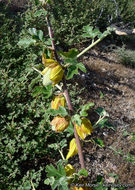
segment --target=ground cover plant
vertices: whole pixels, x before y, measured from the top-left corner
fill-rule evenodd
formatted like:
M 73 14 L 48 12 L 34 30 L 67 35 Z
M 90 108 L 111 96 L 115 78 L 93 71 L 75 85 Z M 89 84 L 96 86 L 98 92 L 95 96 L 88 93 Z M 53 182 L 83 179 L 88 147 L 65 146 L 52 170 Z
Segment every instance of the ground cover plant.
M 50 123 L 57 112 L 50 113 L 52 114 L 49 118 L 50 112 L 46 116 L 46 112 L 50 107 L 50 103 L 54 95 L 52 96 L 52 87 L 43 87 L 42 82 L 42 77 L 31 68 L 33 67 L 37 70 L 42 71 L 43 67 L 41 59 L 43 44 L 36 41 L 42 39 L 42 27 L 44 27 L 45 17 L 46 13 L 38 11 L 36 6 L 35 11 L 38 16 L 34 16 L 28 9 L 27 13 L 26 22 L 19 38 L 24 40 L 20 41 L 19 45 L 24 47 L 19 48 L 17 44 L 19 40 L 18 36 L 13 34 L 18 31 L 19 26 L 17 24 L 18 21 L 6 13 L 1 14 L 1 24 L 8 15 L 8 19 L 4 23 L 1 29 L 2 41 L 1 50 L 1 71 L 2 75 L 1 82 L 2 86 L 1 91 L 1 158 L 1 189 L 40 189 L 44 188 L 44 180 L 45 166 L 53 159 L 57 156 L 59 157 L 59 152 L 62 156 L 62 149 L 67 150 L 71 137 L 70 133 L 54 133 L 50 127 Z M 78 108 L 76 97 L 72 98 L 75 109 L 77 112 Z M 31 39 L 31 35 L 33 37 L 31 41 L 24 41 L 25 31 L 29 28 L 26 39 Z M 85 171 L 75 174 L 75 178 L 83 174 L 88 175 Z M 58 162 L 58 168 L 63 169 L 63 161 Z M 57 95 L 61 89 L 53 88 L 53 94 L 55 90 Z M 89 105 L 82 109 L 83 114 L 86 114 L 85 111 L 90 105 Z M 49 58 L 51 55 L 51 48 L 47 53 Z M 33 29 L 33 24 L 36 28 L 37 23 L 39 24 L 37 30 Z M 52 45 L 48 39 L 47 46 Z M 102 146 L 102 141 L 98 140 L 99 145 Z M 5 29 L 9 31 L 9 34 L 4 33 Z M 66 177 L 63 172 L 60 177 L 65 176 L 64 181 Z M 100 177 L 99 183 L 104 182 Z M 86 30 L 92 30 L 92 28 L 87 27 Z M 50 184 L 50 179 L 45 182 Z M 53 183 L 55 176 L 51 178 Z M 40 19 L 42 14 L 44 20 Z M 34 42 L 36 47 L 31 45 Z M 21 18 L 19 22 L 24 22 Z M 62 115 L 63 110 L 59 110 Z M 89 34 L 85 33 L 86 37 Z M 27 47 L 31 44 L 30 48 Z M 67 139 L 68 141 L 64 140 L 62 139 Z M 67 147 L 63 147 L 66 145 L 67 143 Z M 45 29 L 47 27 L 46 23 Z
M 127 49 L 123 46 L 121 49 L 120 47 L 115 50 L 115 51 L 117 54 L 119 58 L 120 62 L 128 67 L 129 65 L 129 67 L 133 67 L 134 69 L 135 65 L 135 51 L 133 50 L 129 50 Z

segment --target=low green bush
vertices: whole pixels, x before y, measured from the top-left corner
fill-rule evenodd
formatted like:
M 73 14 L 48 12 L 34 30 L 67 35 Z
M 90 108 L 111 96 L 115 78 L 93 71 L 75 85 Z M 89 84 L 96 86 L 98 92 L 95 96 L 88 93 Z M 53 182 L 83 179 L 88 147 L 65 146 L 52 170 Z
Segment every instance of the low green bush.
M 124 1 L 119 0 L 115 1 L 115 0 L 110 1 L 106 0 L 89 0 L 91 1 L 83 0 L 74 0 L 74 2 L 71 0 L 67 1 L 63 0 L 59 0 L 59 4 L 58 2 L 54 0 L 51 6 L 50 14 L 52 23 L 53 23 L 53 27 L 55 32 L 55 38 L 57 41 L 57 43 L 64 46 L 68 45 L 72 45 L 81 41 L 82 42 L 83 40 L 81 36 L 82 28 L 84 26 L 89 24 L 90 25 L 104 29 L 113 23 L 121 22 L 126 23 L 126 24 L 130 22 L 131 23 L 134 21 L 135 17 L 135 11 L 134 0 L 122 0 Z
M 118 56 L 120 63 L 121 63 L 126 66 L 129 67 L 135 68 L 135 51 L 133 50 L 126 49 L 124 45 L 121 49 L 120 47 L 115 50 L 115 52 Z
M 39 63 L 38 55 L 40 55 L 41 47 L 31 48 L 19 48 L 17 44 L 19 40 L 19 36 L 18 32 L 21 31 L 23 36 L 23 30 L 30 22 L 22 20 L 22 16 L 16 15 L 3 7 L 1 7 L 0 20 L 1 25 L 0 30 L 1 43 L 0 46 L 0 71 L 1 75 L 0 82 L 0 132 L 0 161 L 0 189 L 7 190 L 14 190 L 31 189 L 31 182 L 37 190 L 41 182 L 41 175 L 50 154 L 52 159 L 57 154 L 48 147 L 48 142 L 60 142 L 61 136 L 53 133 L 50 128 L 45 113 L 46 109 L 50 106 L 50 99 L 45 99 L 46 95 L 40 97 L 40 93 L 36 94 L 36 86 L 40 86 L 42 82 L 37 73 L 33 71 L 32 67 Z M 28 19 L 32 22 L 32 18 L 28 17 Z M 24 27 L 19 23 L 25 23 Z

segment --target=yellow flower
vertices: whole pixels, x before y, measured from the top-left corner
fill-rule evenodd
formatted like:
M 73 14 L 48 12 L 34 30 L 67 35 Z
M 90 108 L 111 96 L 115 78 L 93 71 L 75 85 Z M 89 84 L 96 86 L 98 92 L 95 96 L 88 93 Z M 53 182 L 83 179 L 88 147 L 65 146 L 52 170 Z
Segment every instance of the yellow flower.
M 50 124 L 52 125 L 52 129 L 56 131 L 57 132 L 62 132 L 63 131 L 68 127 L 69 123 L 69 118 L 65 117 L 67 118 L 59 117 L 61 116 L 56 116 L 51 122 Z
M 53 99 L 51 103 L 51 107 L 52 109 L 56 109 L 56 110 L 61 106 L 65 107 L 65 103 L 66 103 L 65 97 L 62 97 L 62 95 L 58 95 L 60 96 L 57 96 Z
M 75 168 L 70 164 L 69 164 L 65 166 L 66 176 L 72 176 L 73 173 L 75 173 Z
M 54 54 L 52 50 L 51 54 L 51 58 L 50 59 L 46 59 L 46 56 L 44 52 L 43 51 L 42 58 L 42 63 L 43 63 L 45 67 L 49 66 L 53 66 L 58 63 L 53 59 L 53 54 Z
M 76 130 L 81 139 L 85 140 L 83 139 L 85 139 L 87 135 L 91 135 L 91 134 L 93 130 L 91 122 L 86 118 L 82 118 L 82 122 L 81 126 L 79 126 L 76 124 L 75 123 Z
M 77 145 L 75 141 L 75 138 L 74 138 L 70 141 L 69 150 L 69 151 L 66 157 L 67 160 L 71 157 L 77 154 L 78 152 Z
M 64 74 L 64 70 L 62 69 L 61 65 L 59 65 L 58 63 L 53 65 L 52 64 L 44 69 L 42 72 L 43 76 L 43 85 L 46 86 L 50 84 L 53 84 L 53 86 L 58 83 L 62 80 Z
M 42 55 L 42 61 L 45 67 L 46 68 L 42 71 L 43 77 L 43 85 L 46 86 L 50 84 L 53 84 L 54 85 L 58 83 L 62 80 L 64 74 L 64 70 L 63 69 L 59 63 L 53 59 L 53 52 L 51 52 L 51 59 L 46 59 L 46 56 L 44 52 Z
M 53 68 L 52 69 L 50 75 L 50 80 L 53 81 L 53 85 L 57 84 L 58 83 L 62 80 L 64 74 L 64 70 L 62 69 L 61 65 L 58 64 L 58 65 Z

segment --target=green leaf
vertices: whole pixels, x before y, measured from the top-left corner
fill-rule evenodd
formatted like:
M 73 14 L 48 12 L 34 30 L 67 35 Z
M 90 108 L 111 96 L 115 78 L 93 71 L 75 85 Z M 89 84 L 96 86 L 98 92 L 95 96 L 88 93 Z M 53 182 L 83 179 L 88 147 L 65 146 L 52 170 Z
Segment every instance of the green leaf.
M 114 30 L 112 28 L 112 31 L 109 27 L 107 30 L 97 36 L 101 39 L 104 38 L 108 35 L 112 33 L 111 32 Z
M 45 86 L 36 86 L 33 91 L 32 94 L 33 97 L 40 96 L 38 95 L 43 94 L 45 98 L 50 98 L 48 97 L 52 96 L 52 85 L 48 85 L 48 86 L 43 87 Z
M 87 33 L 91 33 L 93 29 L 93 26 L 90 26 L 88 25 L 83 27 L 83 31 Z
M 68 189 L 68 185 L 67 178 L 66 177 L 63 177 L 59 178 L 57 181 L 56 179 L 52 185 L 51 184 L 52 190 L 58 189 L 56 190 L 70 190 Z
M 104 95 L 100 90 L 100 98 L 101 100 L 104 96 Z
M 87 38 L 91 36 L 87 33 L 86 33 L 82 34 L 83 39 L 84 38 Z
M 43 88 L 39 86 L 36 86 L 33 91 L 32 94 L 33 97 L 35 97 L 41 94 L 42 92 L 42 90 Z
M 43 31 L 42 30 L 38 30 L 35 28 L 29 28 L 29 32 L 35 40 L 36 39 L 43 41 Z
M 102 128 L 106 125 L 104 124 L 109 120 L 107 118 L 103 118 L 103 119 L 99 121 L 97 125 Z
M 67 80 L 71 79 L 72 77 L 73 79 L 74 74 L 78 74 L 78 69 L 76 65 L 72 65 L 68 67 L 68 71 L 66 77 Z
M 54 144 L 49 144 L 48 146 L 49 148 L 53 148 L 54 150 L 58 150 L 59 148 L 58 144 L 56 143 L 52 143 Z
M 48 179 L 44 180 L 44 184 L 49 185 L 50 183 L 50 178 L 46 178 Z
M 70 123 L 68 127 L 64 132 L 68 132 L 67 136 L 69 137 L 70 136 L 74 135 L 74 127 L 71 120 Z
M 84 27 L 83 26 L 84 35 L 83 33 L 82 37 L 88 37 L 94 39 L 96 37 L 101 35 L 102 33 L 98 30 L 100 29 L 95 28 L 97 29 L 92 29 L 94 28 L 88 25 Z
M 104 108 L 100 107 L 96 109 L 95 112 L 101 116 L 109 116 L 109 115 L 105 110 Z
M 78 63 L 77 59 L 73 58 L 66 58 L 64 61 L 65 65 L 67 63 L 69 63 L 73 65 L 77 65 Z
M 38 5 L 39 4 L 39 0 L 33 0 L 35 1 L 35 5 Z
M 56 116 L 59 115 L 63 117 L 67 116 L 68 114 L 68 113 L 64 107 L 62 106 L 60 106 L 58 110 L 52 109 L 48 109 L 46 113 L 47 113 L 52 116 Z
M 37 29 L 35 28 L 29 28 L 28 30 L 31 35 L 33 36 L 37 36 Z
M 80 115 L 83 116 L 87 116 L 87 114 L 88 116 L 87 111 L 96 104 L 93 103 L 91 102 L 82 106 L 81 107 Z
M 116 129 L 112 124 L 107 121 L 106 123 L 105 121 L 105 125 L 108 129 L 109 128 L 113 130 L 116 131 Z
M 41 10 L 37 10 L 35 13 L 35 16 L 40 17 L 42 15 L 46 16 L 47 15 L 47 11 L 43 10 L 45 9 L 39 9 Z
M 60 160 L 61 161 L 57 162 L 57 169 L 51 164 L 46 166 L 46 170 L 45 170 L 47 173 L 47 177 L 55 177 L 53 178 L 58 179 L 64 176 L 66 176 L 66 174 L 63 164 L 64 163 Z
M 82 169 L 77 173 L 81 176 L 83 176 L 87 177 L 88 175 L 88 171 L 86 169 Z
M 64 176 L 59 179 L 59 184 L 60 184 L 58 188 L 58 190 L 69 190 L 68 187 L 67 177 Z
M 43 31 L 39 30 L 37 33 L 38 36 L 41 41 L 43 41 Z
M 50 98 L 48 97 L 52 96 L 52 94 L 53 90 L 52 85 L 47 85 L 49 86 L 43 87 L 43 92 L 42 90 L 44 97 L 45 98 Z
M 26 48 L 29 47 L 29 46 L 34 44 L 35 42 L 36 44 L 36 40 L 31 38 L 22 38 L 24 39 L 20 39 L 18 43 L 18 46 Z
M 54 177 L 58 178 L 62 176 L 59 172 L 60 171 L 56 171 L 58 170 L 51 164 L 46 166 L 46 170 L 45 170 L 47 173 L 47 177 Z
M 62 141 L 61 140 L 59 144 L 61 149 L 62 149 L 67 146 L 67 141 L 68 140 L 64 139 Z
M 76 66 L 82 71 L 86 73 L 86 69 L 84 65 L 85 64 L 80 63 L 79 62 Z
M 72 118 L 72 122 L 74 122 L 79 126 L 81 126 L 81 121 L 82 123 L 81 116 L 79 114 L 75 114 Z
M 93 32 L 95 35 L 96 36 L 100 35 L 101 33 L 98 28 L 95 28 L 93 31 Z
M 45 41 L 45 43 L 47 46 L 51 46 L 51 42 L 52 44 L 51 39 L 47 39 L 49 40 Z
M 105 146 L 102 140 L 98 138 L 94 138 L 96 139 L 93 139 L 96 144 L 101 147 L 104 147 Z
M 58 53 L 64 58 L 75 58 L 79 53 L 77 49 L 75 48 L 71 49 L 67 52 L 63 52 L 61 51 Z

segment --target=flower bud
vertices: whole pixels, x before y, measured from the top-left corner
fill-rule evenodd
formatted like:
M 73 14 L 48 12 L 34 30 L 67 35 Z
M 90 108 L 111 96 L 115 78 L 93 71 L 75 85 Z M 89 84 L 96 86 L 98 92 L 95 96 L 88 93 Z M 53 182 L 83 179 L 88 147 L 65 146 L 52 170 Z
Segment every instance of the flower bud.
M 70 164 L 69 164 L 65 166 L 66 176 L 72 176 L 73 173 L 75 173 L 75 168 Z
M 56 131 L 57 132 L 62 132 L 63 131 L 68 127 L 69 123 L 69 118 L 65 118 L 58 116 L 56 116 L 51 122 L 50 124 L 52 125 L 52 129 Z
M 43 85 L 46 86 L 50 84 L 53 84 L 54 85 L 58 83 L 62 80 L 64 74 L 64 70 L 62 69 L 61 65 L 55 63 L 53 64 L 52 64 L 44 69 L 42 72 L 43 76 Z
M 53 59 L 54 54 L 53 50 L 51 53 L 51 57 L 50 59 L 46 59 L 46 55 L 43 51 L 42 58 L 42 62 L 46 68 L 42 71 L 43 77 L 43 85 L 46 86 L 50 84 L 53 84 L 54 85 L 58 83 L 62 80 L 64 74 L 64 70 L 63 69 L 59 63 Z
M 57 84 L 58 83 L 62 80 L 64 74 L 64 70 L 62 69 L 61 65 L 58 64 L 58 65 L 52 68 L 50 75 L 50 80 L 53 81 L 53 85 Z
M 79 126 L 76 124 L 75 123 L 76 130 L 81 139 L 85 140 L 83 139 L 85 139 L 87 135 L 91 135 L 91 134 L 93 130 L 91 122 L 86 118 L 82 118 L 82 122 L 81 126 Z
M 57 96 L 53 99 L 51 103 L 51 107 L 52 109 L 56 109 L 56 110 L 61 106 L 65 107 L 65 103 L 66 103 L 65 97 L 63 97 L 60 95 L 58 96 Z

